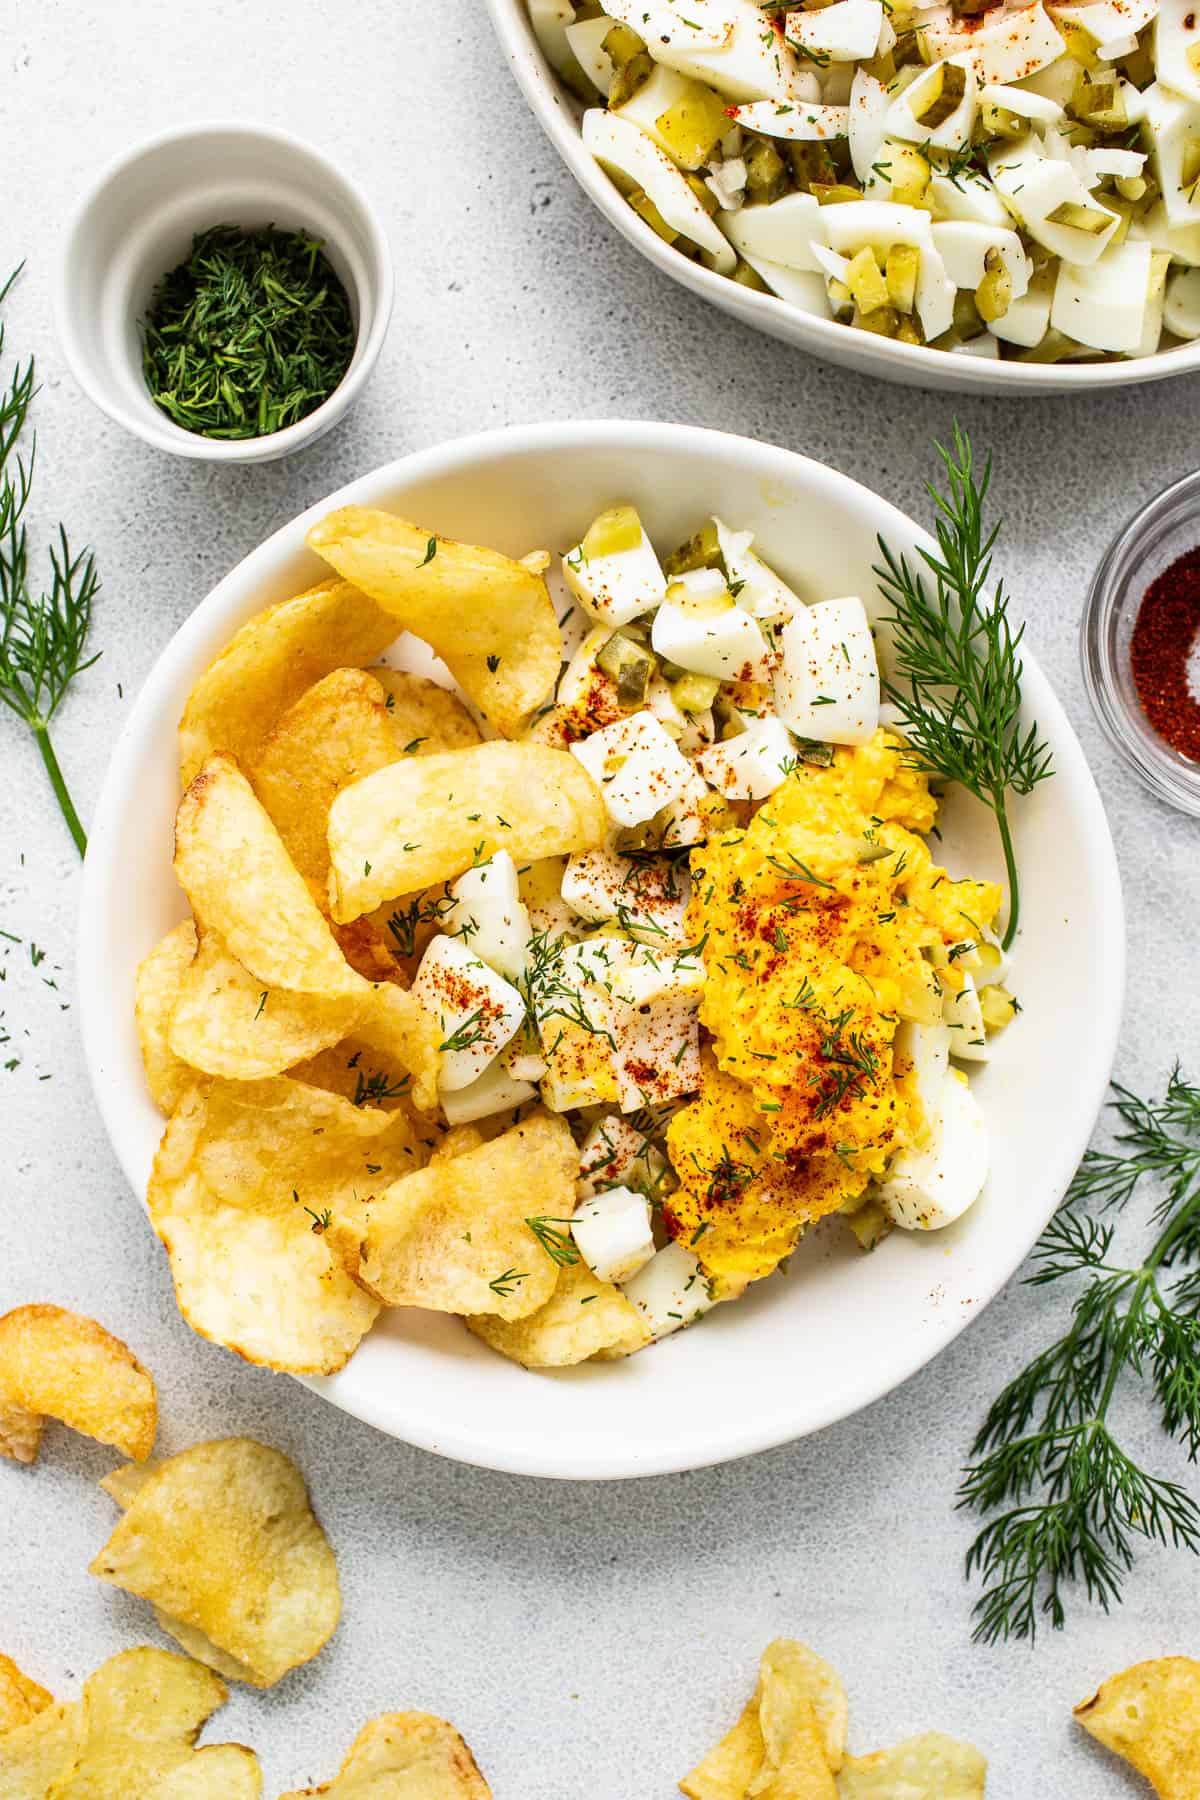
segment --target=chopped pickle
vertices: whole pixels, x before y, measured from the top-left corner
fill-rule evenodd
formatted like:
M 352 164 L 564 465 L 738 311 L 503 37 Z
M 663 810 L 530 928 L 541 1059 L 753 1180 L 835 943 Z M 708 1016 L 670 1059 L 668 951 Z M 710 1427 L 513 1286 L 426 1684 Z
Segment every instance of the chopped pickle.
M 1105 205 L 1117 215 L 1119 222 L 1109 241 L 1109 248 L 1118 246 L 1126 241 L 1132 220 L 1135 215 L 1135 206 L 1115 195 L 1107 194 L 1103 197 Z
M 749 264 L 739 257 L 732 275 L 734 281 L 746 287 L 762 293 L 770 293 L 771 291 L 767 284 Z
M 1118 61 L 1118 65 L 1127 80 L 1140 91 L 1151 85 L 1155 78 L 1155 69 L 1150 34 L 1145 33 L 1139 41 L 1136 49 Z
M 861 866 L 868 866 L 893 854 L 893 846 L 876 839 L 862 838 L 855 847 L 856 862 Z
M 834 183 L 837 179 L 838 169 L 827 145 L 816 141 L 789 142 L 786 146 L 787 154 L 795 180 L 802 190 L 807 191 L 813 182 Z
M 853 303 L 848 287 L 841 280 L 831 279 L 827 284 L 827 295 L 836 319 L 848 321 L 853 312 Z
M 983 322 L 980 316 L 974 295 L 964 288 L 956 292 L 953 309 L 953 330 L 963 342 L 980 335 L 983 329 Z
M 1027 122 L 1008 109 L 993 102 L 986 102 L 981 110 L 981 122 L 984 131 L 989 138 L 1009 141 L 1018 139 L 1026 135 L 1028 127 Z
M 696 171 L 711 159 L 729 123 L 723 99 L 710 88 L 698 82 L 690 84 L 686 94 L 657 118 L 656 127 L 671 155 L 684 169 Z
M 694 173 L 686 173 L 684 178 L 689 188 L 705 212 L 711 216 L 715 214 L 718 209 L 718 202 L 716 197 L 708 187 L 702 178 Z
M 1047 216 L 1047 223 L 1079 231 L 1089 236 L 1098 236 L 1106 230 L 1112 221 L 1108 211 L 1076 202 L 1064 201 Z
M 1037 345 L 1018 351 L 1016 359 L 1029 362 L 1053 364 L 1066 360 L 1097 360 L 1103 358 L 1104 353 L 1089 349 L 1051 326 Z
M 914 316 L 902 313 L 896 335 L 899 342 L 920 345 L 925 342 L 918 322 Z
M 642 189 L 634 189 L 627 197 L 628 204 L 666 243 L 675 244 L 680 241 L 679 234 L 664 220 L 656 207 L 647 194 Z
M 691 713 L 705 712 L 711 706 L 719 690 L 720 683 L 717 678 L 691 673 L 685 673 L 671 685 L 671 697 L 682 712 Z
M 1185 190 L 1193 188 L 1200 180 L 1200 139 L 1193 138 L 1188 141 L 1183 148 L 1180 173 L 1180 185 Z
M 1015 1015 L 1015 1004 L 1012 994 L 1002 985 L 994 984 L 981 988 L 978 995 L 983 1023 L 987 1033 L 993 1034 L 1004 1029 Z
M 862 200 L 864 196 L 862 190 L 845 183 L 826 184 L 814 182 L 810 186 L 810 191 L 818 200 L 821 205 L 839 204 Z
M 787 170 L 774 145 L 765 139 L 755 138 L 746 145 L 743 155 L 747 171 L 746 192 L 749 200 L 763 202 L 772 201 L 781 197 L 788 191 Z
M 617 68 L 608 98 L 609 110 L 617 110 L 632 100 L 653 74 L 655 64 L 648 52 L 644 51 Z
M 1157 297 L 1163 290 L 1172 259 L 1171 252 L 1153 252 L 1151 259 L 1151 268 L 1148 286 L 1148 294 L 1152 299 Z
M 632 28 L 623 24 L 614 24 L 602 40 L 602 47 L 615 69 L 619 69 L 646 52 L 646 44 Z
M 642 524 L 636 509 L 629 505 L 619 505 L 602 511 L 590 525 L 582 541 L 582 548 L 585 559 L 591 560 L 639 548 L 642 540 Z
M 971 18 L 980 16 L 990 10 L 994 6 L 1000 3 L 1000 0 L 950 0 L 952 12 L 958 17 L 964 17 Z
M 886 140 L 877 160 L 877 166 L 886 171 L 891 184 L 891 198 L 896 204 L 918 206 L 924 202 L 930 182 L 931 170 L 929 161 L 916 147 L 896 140 Z
M 858 327 L 874 334 L 889 337 L 897 337 L 901 315 L 891 306 L 881 306 L 867 313 L 856 311 L 853 322 Z
M 966 72 L 960 65 L 943 62 L 938 64 L 928 82 L 924 85 L 920 100 L 920 111 L 913 107 L 913 115 L 917 122 L 930 131 L 938 128 L 950 118 L 963 101 L 966 91 Z
M 618 631 L 612 635 L 601 648 L 596 657 L 597 668 L 617 681 L 619 703 L 628 710 L 634 710 L 644 704 L 655 667 L 655 660 L 648 650 Z
M 898 69 L 908 66 L 920 66 L 926 61 L 923 52 L 924 29 L 920 30 L 911 27 L 898 33 L 897 42 L 892 51 L 892 57 Z
M 802 738 L 797 741 L 797 753 L 799 760 L 807 765 L 819 767 L 831 767 L 834 759 L 834 750 L 832 744 Z
M 1012 303 L 1013 287 L 1011 273 L 997 250 L 991 249 L 985 255 L 985 273 L 975 292 L 976 307 L 985 324 L 990 324 L 1004 316 Z
M 666 557 L 662 565 L 665 575 L 669 578 L 701 568 L 717 569 L 725 576 L 726 572 L 715 524 L 710 520 L 689 539 Z
M 1067 107 L 1071 116 L 1085 124 L 1107 131 L 1121 131 L 1128 123 L 1124 101 L 1117 78 L 1109 73 L 1094 80 L 1085 69 L 1080 74 Z
M 677 606 L 683 612 L 694 618 L 706 618 L 718 616 L 734 606 L 734 599 L 725 585 L 711 594 L 696 594 L 681 582 L 673 582 L 668 587 L 666 597 L 668 602 Z
M 592 107 L 601 101 L 600 92 L 574 56 L 568 51 L 564 51 L 562 62 L 556 69 L 560 79 L 574 97 L 587 107 Z
M 870 1198 L 847 1217 L 847 1224 L 864 1252 L 872 1252 L 893 1230 L 893 1222 L 878 1199 Z
M 604 7 L 599 0 L 571 0 L 575 10 L 576 22 L 582 22 L 606 17 Z
M 1058 20 L 1057 24 L 1064 41 L 1065 55 L 1086 69 L 1098 67 L 1097 42 L 1087 30 L 1072 20 Z
M 862 313 L 867 314 L 889 303 L 888 287 L 871 248 L 864 246 L 852 259 L 846 273 L 845 282 L 852 298 Z
M 911 314 L 914 310 L 916 286 L 920 267 L 920 253 L 916 247 L 895 245 L 888 251 L 885 268 L 886 288 L 890 303 L 903 314 Z

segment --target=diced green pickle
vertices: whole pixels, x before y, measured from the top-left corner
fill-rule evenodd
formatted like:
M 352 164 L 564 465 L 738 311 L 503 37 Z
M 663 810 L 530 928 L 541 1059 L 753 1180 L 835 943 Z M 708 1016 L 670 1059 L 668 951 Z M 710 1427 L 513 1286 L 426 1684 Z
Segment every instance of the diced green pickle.
M 686 94 L 657 118 L 656 127 L 674 160 L 687 170 L 697 170 L 710 161 L 717 146 L 730 125 L 723 99 L 710 88 L 699 82 L 690 84 Z
M 642 542 L 642 525 L 636 509 L 629 505 L 619 505 L 607 509 L 598 515 L 589 527 L 582 541 L 582 547 L 585 559 L 591 560 L 636 549 Z
M 653 74 L 654 63 L 648 52 L 643 51 L 617 69 L 608 98 L 609 109 L 614 111 L 631 101 Z
M 630 26 L 615 23 L 602 39 L 602 47 L 615 69 L 619 69 L 646 52 L 646 43 Z
M 646 193 L 640 189 L 636 189 L 627 195 L 627 203 L 666 243 L 674 244 L 680 241 L 679 233 L 663 219 L 657 208 Z
M 684 178 L 689 188 L 705 212 L 711 216 L 715 214 L 718 209 L 718 201 L 703 179 L 695 173 L 686 173 Z
M 1064 201 L 1047 216 L 1047 223 L 1080 231 L 1090 236 L 1098 236 L 1106 230 L 1112 221 L 1107 211 L 1081 203 Z
M 895 245 L 887 253 L 885 272 L 887 293 L 891 304 L 902 314 L 911 314 L 914 310 L 916 287 L 920 266 L 920 252 L 915 246 Z
M 787 170 L 774 145 L 762 138 L 756 138 L 745 146 L 744 155 L 747 171 L 746 193 L 751 201 L 767 202 L 780 198 L 788 191 Z
M 719 690 L 720 683 L 717 678 L 685 672 L 671 687 L 672 698 L 681 711 L 689 713 L 704 712 L 711 706 Z
M 981 334 L 983 326 L 974 295 L 962 288 L 956 292 L 953 309 L 953 329 L 962 341 L 967 341 Z
M 812 183 L 809 190 L 818 200 L 821 205 L 841 204 L 864 199 L 862 190 L 846 183 L 827 184 L 823 183 Z
M 1184 145 L 1181 163 L 1180 183 L 1184 190 L 1193 189 L 1200 180 L 1200 139 L 1192 138 Z
M 619 632 L 612 635 L 601 648 L 596 657 L 597 667 L 617 682 L 619 702 L 628 709 L 633 710 L 644 703 L 655 666 L 655 658 L 644 648 Z
M 837 166 L 826 143 L 813 142 L 789 142 L 786 146 L 787 156 L 797 183 L 802 190 L 807 191 L 813 182 L 829 184 L 836 182 L 838 174 Z
M 1117 78 L 1111 74 L 1095 79 L 1084 69 L 1079 77 L 1067 109 L 1072 116 L 1086 124 L 1108 131 L 1122 130 L 1127 123 L 1127 114 Z
M 723 575 L 727 575 L 715 524 L 710 520 L 686 542 L 668 555 L 662 564 L 668 579 L 696 569 L 707 568 L 718 569 Z
M 1012 275 L 998 252 L 993 249 L 988 251 L 985 258 L 985 273 L 975 292 L 976 304 L 981 318 L 987 325 L 1005 316 L 1012 300 Z
M 861 329 L 886 337 L 895 337 L 899 332 L 900 314 L 892 306 L 881 306 L 867 313 L 856 311 L 853 323 Z
M 943 125 L 959 107 L 966 93 L 966 72 L 960 65 L 943 62 L 937 65 L 933 74 L 923 89 L 920 112 L 914 111 L 914 118 L 926 129 L 932 131 Z
M 834 748 L 831 744 L 800 738 L 797 744 L 797 753 L 799 760 L 807 765 L 819 767 L 831 767 L 834 759 Z
M 888 286 L 872 249 L 864 245 L 850 261 L 845 277 L 845 283 L 855 304 L 864 315 L 888 304 L 889 298 Z
M 735 266 L 732 279 L 741 285 L 759 292 L 767 293 L 771 292 L 769 286 L 748 263 L 739 258 Z

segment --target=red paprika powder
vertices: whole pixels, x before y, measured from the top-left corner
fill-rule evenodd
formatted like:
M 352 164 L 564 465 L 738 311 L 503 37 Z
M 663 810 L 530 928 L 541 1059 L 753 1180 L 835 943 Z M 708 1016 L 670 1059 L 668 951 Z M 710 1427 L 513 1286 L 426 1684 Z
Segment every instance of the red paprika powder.
M 1180 556 L 1146 589 L 1129 643 L 1131 669 L 1142 709 L 1157 734 L 1179 753 L 1200 763 L 1200 704 L 1189 683 L 1189 666 L 1200 630 L 1200 547 Z

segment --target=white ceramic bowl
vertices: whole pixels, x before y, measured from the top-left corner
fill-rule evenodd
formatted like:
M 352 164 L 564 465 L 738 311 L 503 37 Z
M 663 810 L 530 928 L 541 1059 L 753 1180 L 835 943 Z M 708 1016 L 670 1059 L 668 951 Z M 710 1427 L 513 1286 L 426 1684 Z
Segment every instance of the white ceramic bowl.
M 669 246 L 627 205 L 609 178 L 582 145 L 579 124 L 582 109 L 560 84 L 544 58 L 528 18 L 525 0 L 487 0 L 496 30 L 515 77 L 535 115 L 574 176 L 612 225 L 661 271 L 745 323 L 824 360 L 907 385 L 959 391 L 1054 394 L 1158 380 L 1200 369 L 1200 341 L 1145 358 L 1073 366 L 994 361 L 903 344 L 802 313 L 773 295 L 752 290 L 687 259 Z
M 294 137 L 273 128 L 218 122 L 167 131 L 113 160 L 79 201 L 65 233 L 55 292 L 56 326 L 66 360 L 82 389 L 109 416 L 152 445 L 177 455 L 216 462 L 253 463 L 274 460 L 317 440 L 335 425 L 358 397 L 378 358 L 390 319 L 395 285 L 390 250 L 378 218 L 360 190 L 324 156 Z M 353 359 L 339 386 L 319 408 L 286 429 L 260 438 L 222 441 L 186 431 L 154 404 L 145 384 L 139 326 L 158 280 L 187 257 L 194 234 L 224 222 L 255 230 L 269 225 L 315 232 L 347 292 L 357 333 Z
M 789 1269 L 687 1331 L 628 1360 L 553 1374 L 531 1374 L 487 1350 L 452 1317 L 410 1310 L 387 1313 L 343 1373 L 313 1385 L 339 1405 L 395 1435 L 454 1458 L 529 1474 L 581 1478 L 629 1477 L 707 1464 L 799 1437 L 885 1394 L 947 1345 L 1013 1273 L 1055 1207 L 1088 1139 L 1109 1078 L 1122 1002 L 1124 947 L 1120 885 L 1108 827 L 1082 752 L 1045 678 L 1026 656 L 1026 706 L 1052 744 L 1057 774 L 1014 812 L 1025 920 L 1015 948 L 1014 984 L 1026 1009 L 972 1079 L 990 1123 L 994 1168 L 983 1198 L 958 1226 L 934 1236 L 894 1235 L 867 1258 L 840 1228 L 820 1229 L 802 1244 Z M 145 1092 L 132 1017 L 136 963 L 186 910 L 171 870 L 172 822 L 178 797 L 175 727 L 190 685 L 246 617 L 326 573 L 304 542 L 306 528 L 330 507 L 353 502 L 393 508 L 441 532 L 517 552 L 568 547 L 599 509 L 620 497 L 636 503 L 658 543 L 675 543 L 712 510 L 754 531 L 761 551 L 802 594 L 872 593 L 877 532 L 905 552 L 923 539 L 902 513 L 842 475 L 783 449 L 678 425 L 595 422 L 530 426 L 462 440 L 379 468 L 285 526 L 220 582 L 161 655 L 118 741 L 92 830 L 82 889 L 79 979 L 84 1046 L 98 1104 L 131 1185 L 142 1194 L 162 1125 Z M 949 796 L 939 849 L 954 871 L 1001 875 L 991 816 L 959 792 Z

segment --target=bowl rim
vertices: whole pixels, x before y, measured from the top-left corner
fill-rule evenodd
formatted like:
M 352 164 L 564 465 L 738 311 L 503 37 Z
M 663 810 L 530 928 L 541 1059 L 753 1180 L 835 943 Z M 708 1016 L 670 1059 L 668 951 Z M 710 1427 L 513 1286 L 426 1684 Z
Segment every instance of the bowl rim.
M 303 447 L 330 428 L 358 398 L 377 361 L 390 324 L 395 294 L 395 273 L 390 245 L 378 212 L 364 188 L 340 164 L 310 142 L 282 128 L 256 121 L 220 116 L 165 128 L 115 153 L 79 193 L 62 228 L 52 286 L 52 310 L 56 336 L 70 372 L 83 392 L 102 413 L 152 447 L 190 459 L 234 464 L 273 460 Z M 164 416 L 162 424 L 133 413 L 112 398 L 106 386 L 95 379 L 90 359 L 82 353 L 71 319 L 68 274 L 73 252 L 87 221 L 104 192 L 145 157 L 175 143 L 196 140 L 198 144 L 227 133 L 268 142 L 315 167 L 324 181 L 339 184 L 357 200 L 367 229 L 372 267 L 379 288 L 365 328 L 361 313 L 352 362 L 336 388 L 317 409 L 280 431 L 249 439 L 223 440 L 186 432 Z
M 1080 364 L 1041 364 L 985 360 L 892 341 L 804 313 L 777 296 L 744 287 L 739 297 L 747 311 L 762 314 L 750 322 L 824 360 L 846 364 L 851 344 L 863 361 L 896 365 L 896 378 L 921 386 L 968 386 L 975 391 L 1051 394 L 1152 382 L 1200 369 L 1200 340 L 1144 357 Z M 542 54 L 522 0 L 485 0 L 494 27 L 530 108 L 573 175 L 615 229 L 663 273 L 727 311 L 729 279 L 675 252 L 620 197 L 617 190 L 585 149 L 569 101 Z M 963 364 L 976 365 L 967 384 Z
M 644 449 L 682 456 L 715 443 L 748 459 L 767 477 L 783 462 L 802 465 L 813 483 L 865 496 L 903 531 L 932 542 L 900 509 L 852 477 L 790 449 L 703 427 L 646 421 L 537 422 L 471 434 L 384 463 L 312 504 L 258 545 L 214 586 L 159 653 L 116 740 L 94 814 L 81 885 L 76 950 L 80 1029 L 89 1080 L 109 1141 L 143 1210 L 148 1159 L 137 1143 L 128 1090 L 103 1072 L 115 1041 L 103 983 L 107 921 L 121 872 L 115 846 L 131 783 L 150 750 L 146 727 L 180 683 L 219 622 L 226 631 L 247 616 L 247 592 L 265 589 L 273 573 L 303 549 L 304 532 L 333 506 L 360 503 L 388 484 L 417 483 L 500 457 L 540 451 L 567 456 L 575 449 L 618 448 L 631 458 Z M 866 1376 L 850 1402 L 811 1403 L 800 1422 L 789 1407 L 743 1421 L 732 1417 L 720 1421 L 701 1450 L 670 1445 L 636 1457 L 604 1449 L 556 1461 L 553 1441 L 529 1449 L 446 1416 L 418 1416 L 398 1419 L 395 1395 L 359 1391 L 347 1379 L 355 1362 L 334 1377 L 296 1377 L 339 1407 L 405 1443 L 478 1466 L 551 1479 L 613 1480 L 672 1473 L 728 1461 L 787 1443 L 839 1421 L 892 1392 L 935 1357 L 988 1305 L 1018 1268 L 1061 1198 L 1092 1133 L 1111 1073 L 1122 1014 L 1126 955 L 1123 900 L 1115 849 L 1098 791 L 1068 717 L 1031 653 L 1025 652 L 1026 680 L 1032 679 L 1039 719 L 1072 755 L 1072 791 L 1083 816 L 1099 893 L 1100 972 L 1089 1040 L 1091 1079 L 1077 1088 L 1053 1155 L 1042 1167 L 1049 1208 L 1033 1234 L 1013 1234 L 1008 1256 L 989 1267 L 974 1306 L 941 1316 L 936 1334 L 917 1340 L 888 1366 L 882 1380 Z

